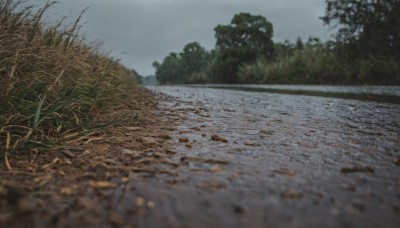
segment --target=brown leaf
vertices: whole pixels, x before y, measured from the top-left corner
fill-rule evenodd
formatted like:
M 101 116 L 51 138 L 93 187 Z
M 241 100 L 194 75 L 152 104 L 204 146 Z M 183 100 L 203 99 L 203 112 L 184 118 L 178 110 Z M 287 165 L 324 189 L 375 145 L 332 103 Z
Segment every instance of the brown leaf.
M 106 181 L 92 181 L 88 184 L 92 187 L 95 188 L 113 188 L 117 187 L 117 184 L 112 182 Z
M 73 190 L 72 188 L 64 187 L 65 188 L 61 188 L 60 193 L 61 194 L 65 196 L 71 196 L 73 194 Z
M 201 182 L 198 186 L 200 188 L 206 190 L 216 190 L 221 189 L 226 187 L 226 184 L 221 182 L 213 181 L 203 181 L 205 182 Z
M 212 134 L 214 135 L 211 135 L 211 140 L 218 141 L 225 143 L 229 142 L 228 141 L 227 139 L 222 136 L 216 134 Z
M 145 199 L 141 197 L 137 197 L 136 200 L 136 206 L 140 207 L 143 206 L 144 206 L 145 202 Z
M 282 169 L 274 170 L 272 172 L 283 175 L 290 176 L 295 176 L 296 174 L 294 171 L 286 169 L 287 168 L 280 168 Z
M 254 141 L 250 140 L 246 140 L 245 142 L 244 140 L 244 145 L 249 146 L 258 146 L 259 144 Z
M 398 166 L 400 166 L 400 160 L 399 158 L 396 162 L 395 160 L 395 164 Z
M 37 208 L 37 201 L 35 199 L 29 198 L 23 198 L 19 200 L 17 205 L 17 209 L 19 213 L 29 213 L 34 212 Z
M 144 129 L 141 127 L 126 127 L 127 130 L 134 131 L 138 131 Z
M 172 137 L 170 135 L 166 134 L 160 134 L 158 137 L 162 139 L 169 140 L 167 139 L 172 139 Z
M 124 219 L 122 216 L 115 212 L 111 212 L 108 217 L 109 220 L 111 224 L 112 224 L 119 227 L 123 225 L 125 220 Z
M 291 191 L 285 191 L 281 193 L 281 195 L 283 198 L 296 200 L 301 199 L 304 197 L 303 193 L 299 192 Z
M 217 165 L 213 165 L 215 166 L 210 167 L 209 171 L 213 173 L 217 173 L 222 172 L 225 170 L 223 168 Z
M 189 139 L 187 138 L 179 138 L 179 142 L 189 142 Z
M 69 150 L 62 150 L 62 153 L 69 158 L 73 158 L 76 156 Z
M 341 172 L 346 174 L 349 173 L 363 172 L 370 173 L 374 173 L 374 168 L 367 166 L 354 166 L 352 167 L 345 167 L 341 169 Z
M 124 150 L 123 148 L 121 152 L 128 155 L 133 155 L 139 153 L 137 151 L 129 149 L 124 148 Z
M 77 202 L 78 207 L 91 210 L 95 210 L 95 209 L 97 210 L 99 208 L 97 202 L 95 200 L 87 198 L 88 197 L 80 197 Z

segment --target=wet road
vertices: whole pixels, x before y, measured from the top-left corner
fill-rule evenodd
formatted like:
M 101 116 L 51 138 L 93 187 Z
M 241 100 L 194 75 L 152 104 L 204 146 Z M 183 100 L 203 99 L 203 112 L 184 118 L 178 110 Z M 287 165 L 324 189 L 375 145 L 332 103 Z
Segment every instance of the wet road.
M 183 165 L 177 166 L 174 174 L 149 178 L 145 181 L 131 183 L 131 187 L 140 195 L 155 204 L 151 212 L 137 221 L 138 226 L 185 227 L 389 227 L 399 227 L 400 219 L 400 105 L 324 97 L 288 95 L 262 92 L 251 92 L 202 88 L 148 86 L 161 99 L 159 114 L 165 117 L 165 121 L 180 120 L 176 129 L 171 129 L 171 149 L 180 153 L 176 161 Z M 210 140 L 214 134 L 225 138 L 228 142 Z

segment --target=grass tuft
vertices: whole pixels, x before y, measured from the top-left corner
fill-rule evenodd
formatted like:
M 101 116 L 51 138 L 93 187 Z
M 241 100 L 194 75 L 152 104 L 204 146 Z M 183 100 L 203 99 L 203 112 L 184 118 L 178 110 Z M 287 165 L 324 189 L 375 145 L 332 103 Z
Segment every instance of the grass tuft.
M 44 6 L 37 10 L 32 6 L 26 6 L 27 1 L 21 0 L 5 0 L 0 2 L 0 148 L 0 153 L 4 159 L 4 163 L 7 169 L 11 169 L 10 157 L 14 153 L 50 149 L 73 140 L 70 136 L 76 132 L 77 138 L 80 132 L 86 131 L 99 125 L 93 120 L 118 99 L 122 95 L 123 87 L 130 80 L 135 80 L 132 72 L 107 55 L 101 52 L 97 46 L 85 44 L 83 37 L 79 36 L 80 22 L 87 8 L 83 10 L 73 25 L 62 30 L 64 17 L 53 25 L 44 25 L 42 20 L 48 9 L 57 2 L 49 0 Z

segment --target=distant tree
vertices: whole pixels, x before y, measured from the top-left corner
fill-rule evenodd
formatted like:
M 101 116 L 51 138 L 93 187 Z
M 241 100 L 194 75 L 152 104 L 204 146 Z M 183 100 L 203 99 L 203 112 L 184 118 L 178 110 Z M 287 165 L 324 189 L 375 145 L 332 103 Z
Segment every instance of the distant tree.
M 294 45 L 288 40 L 285 40 L 283 43 L 281 42 L 274 43 L 274 60 L 277 61 L 290 56 L 294 54 L 295 49 Z
M 273 59 L 273 47 L 274 47 L 272 39 L 273 33 L 273 25 L 262 16 L 255 16 L 248 13 L 241 13 L 234 16 L 229 25 L 218 25 L 215 29 L 215 36 L 217 40 L 216 44 L 217 58 L 213 68 L 213 77 L 215 81 L 227 83 L 237 83 L 238 81 L 237 73 L 239 66 L 248 63 L 254 63 L 258 58 Z
M 182 69 L 183 69 L 184 77 L 186 83 L 194 73 L 195 74 L 204 71 L 207 66 L 211 60 L 211 56 L 209 52 L 197 42 L 194 42 L 187 44 L 183 49 L 182 53 L 180 53 Z
M 133 75 L 134 78 L 138 84 L 142 84 L 142 80 L 143 76 L 140 75 L 135 69 L 131 69 L 131 71 Z
M 153 64 L 153 66 L 156 70 L 156 77 L 158 81 L 162 84 L 172 83 L 176 83 L 178 84 L 183 83 L 183 71 L 180 56 L 176 53 L 170 53 L 167 57 L 166 56 L 161 64 L 156 61 Z
M 295 49 L 298 50 L 302 50 L 304 48 L 304 44 L 301 38 L 299 36 L 296 41 Z
M 400 0 L 394 0 L 326 0 L 326 11 L 325 15 L 322 19 L 326 25 L 332 25 L 338 29 L 336 40 L 343 46 L 342 53 L 351 58 L 359 56 L 369 56 L 367 55 L 393 57 L 400 61 Z

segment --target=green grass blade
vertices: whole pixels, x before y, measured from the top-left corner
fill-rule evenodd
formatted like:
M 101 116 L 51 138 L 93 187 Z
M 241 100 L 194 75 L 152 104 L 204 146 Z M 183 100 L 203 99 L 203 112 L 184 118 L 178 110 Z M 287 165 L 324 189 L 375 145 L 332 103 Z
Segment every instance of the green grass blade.
M 44 95 L 41 99 L 38 104 L 38 106 L 35 112 L 33 126 L 34 130 L 38 125 L 39 123 L 39 119 L 41 112 L 42 106 L 46 98 L 46 95 Z

